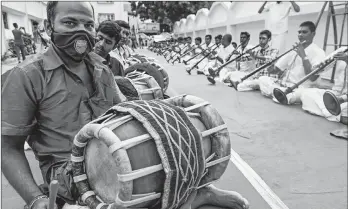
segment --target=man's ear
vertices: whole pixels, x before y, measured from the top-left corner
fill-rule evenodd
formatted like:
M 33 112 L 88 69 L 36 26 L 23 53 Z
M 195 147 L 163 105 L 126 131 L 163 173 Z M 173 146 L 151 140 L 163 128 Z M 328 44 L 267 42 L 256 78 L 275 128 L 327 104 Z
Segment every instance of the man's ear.
M 51 34 L 53 30 L 51 29 L 53 29 L 51 24 L 46 20 L 45 19 L 44 24 L 45 31 L 50 38 L 51 36 Z

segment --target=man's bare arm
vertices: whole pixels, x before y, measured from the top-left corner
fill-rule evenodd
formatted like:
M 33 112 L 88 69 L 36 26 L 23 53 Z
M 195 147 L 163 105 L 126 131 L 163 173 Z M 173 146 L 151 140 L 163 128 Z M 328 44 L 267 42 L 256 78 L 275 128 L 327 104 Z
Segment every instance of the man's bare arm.
M 2 171 L 4 175 L 12 186 L 19 194 L 24 200 L 27 204 L 31 201 L 37 196 L 42 194 L 33 177 L 26 157 L 24 151 L 24 144 L 27 136 L 6 136 L 2 135 L 2 147 L 1 145 L 2 156 L 1 160 L 2 166 Z
M 258 11 L 259 15 L 260 14 L 263 12 L 264 8 L 267 3 L 267 1 L 264 2 L 264 3 Z
M 290 1 L 293 7 L 295 12 L 300 12 L 300 8 L 298 4 L 297 5 L 294 1 Z

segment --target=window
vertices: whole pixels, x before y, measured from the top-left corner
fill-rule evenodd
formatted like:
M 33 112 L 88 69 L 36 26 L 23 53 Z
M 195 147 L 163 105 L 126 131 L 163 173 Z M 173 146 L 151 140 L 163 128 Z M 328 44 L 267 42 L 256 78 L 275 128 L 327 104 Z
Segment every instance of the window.
M 115 16 L 114 13 L 99 13 L 98 16 L 98 22 L 100 23 L 106 20 L 115 20 Z
M 8 23 L 7 14 L 6 12 L 2 12 L 2 14 L 4 26 L 5 29 L 9 29 Z

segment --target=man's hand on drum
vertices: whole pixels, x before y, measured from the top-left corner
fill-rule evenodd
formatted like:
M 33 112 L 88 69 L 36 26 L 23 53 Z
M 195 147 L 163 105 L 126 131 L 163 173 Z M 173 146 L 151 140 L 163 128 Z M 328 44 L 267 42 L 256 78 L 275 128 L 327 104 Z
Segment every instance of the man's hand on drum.
M 41 198 L 43 199 L 38 199 L 33 205 L 31 209 L 49 209 L 49 199 L 47 198 Z M 58 209 L 57 205 L 55 203 L 54 205 L 54 209 Z

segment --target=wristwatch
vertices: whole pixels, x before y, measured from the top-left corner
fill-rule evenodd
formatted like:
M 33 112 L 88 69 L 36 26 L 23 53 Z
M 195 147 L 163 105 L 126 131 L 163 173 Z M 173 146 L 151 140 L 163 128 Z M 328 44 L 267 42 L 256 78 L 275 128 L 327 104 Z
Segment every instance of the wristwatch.
M 47 199 L 49 198 L 45 195 L 39 195 L 35 197 L 29 204 L 30 205 L 26 205 L 25 204 L 24 209 L 32 209 L 33 206 L 37 200 L 45 198 Z

